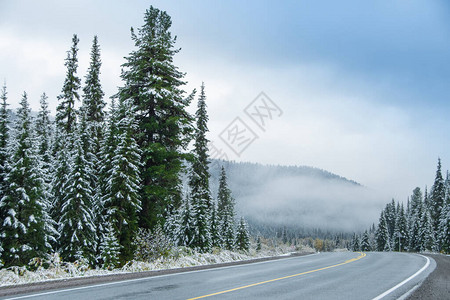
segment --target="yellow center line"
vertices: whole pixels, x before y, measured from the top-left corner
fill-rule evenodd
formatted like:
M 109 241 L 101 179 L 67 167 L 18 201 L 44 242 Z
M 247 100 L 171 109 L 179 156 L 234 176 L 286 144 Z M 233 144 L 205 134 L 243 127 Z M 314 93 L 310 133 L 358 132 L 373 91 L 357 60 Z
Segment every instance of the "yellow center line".
M 227 293 L 234 291 L 243 289 L 268 283 L 281 280 L 299 276 L 324 270 L 336 267 L 350 263 L 358 260 L 366 256 L 366 254 L 362 252 L 357 252 L 360 254 L 357 258 L 350 259 L 342 263 L 337 264 L 321 268 L 308 271 L 300 273 L 282 277 L 264 281 L 247 285 L 214 293 L 209 294 L 193 298 L 189 298 L 188 300 L 192 300 L 204 298 L 222 294 Z

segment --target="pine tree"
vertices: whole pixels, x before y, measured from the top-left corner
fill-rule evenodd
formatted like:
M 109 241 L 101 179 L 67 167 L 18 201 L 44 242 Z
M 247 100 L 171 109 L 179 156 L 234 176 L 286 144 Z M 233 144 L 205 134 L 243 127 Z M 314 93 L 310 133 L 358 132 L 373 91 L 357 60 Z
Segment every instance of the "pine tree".
M 194 235 L 194 220 L 190 204 L 190 199 L 188 195 L 184 199 L 181 206 L 178 210 L 179 211 L 176 220 L 178 220 L 175 225 L 175 244 L 179 246 L 190 246 Z
M 210 229 L 211 235 L 211 245 L 214 247 L 220 247 L 221 245 L 221 241 L 220 234 L 219 229 L 220 231 L 220 226 L 219 221 L 217 215 L 217 206 L 215 202 L 213 202 L 213 204 L 211 216 L 211 231 Z
M 65 65 L 67 69 L 66 77 L 64 83 L 62 90 L 62 94 L 58 96 L 59 105 L 57 106 L 56 121 L 57 126 L 64 132 L 68 134 L 73 132 L 75 128 L 76 118 L 75 103 L 80 99 L 78 91 L 80 87 L 80 78 L 76 76 L 78 65 L 78 59 L 77 57 L 78 47 L 77 47 L 79 40 L 76 34 L 74 34 L 72 40 L 72 47 L 67 53 L 67 57 L 65 60 Z
M 236 240 L 235 245 L 236 243 L 236 248 L 241 251 L 248 251 L 250 246 L 250 236 L 248 230 L 247 225 L 243 217 L 241 217 L 240 220 L 237 230 L 236 236 Z
M 359 236 L 355 233 L 354 232 L 351 243 L 352 247 L 352 251 L 360 251 L 361 249 Z
M 3 197 L 6 186 L 6 177 L 9 172 L 9 156 L 8 152 L 9 136 L 9 121 L 7 109 L 7 92 L 6 85 L 3 85 L 1 92 L 0 98 L 2 102 L 0 108 L 0 201 Z M 5 217 L 0 216 L 2 221 Z
M 389 235 L 387 222 L 385 217 L 385 213 L 386 212 L 382 211 L 379 222 L 378 228 L 376 232 L 376 236 L 377 248 L 378 251 L 389 251 L 391 250 L 390 245 L 390 237 Z
M 445 200 L 445 189 L 444 180 L 442 176 L 441 167 L 441 161 L 439 157 L 438 162 L 437 169 L 434 183 L 431 190 L 430 201 L 430 214 L 432 219 L 432 223 L 434 232 L 438 232 L 441 213 Z
M 372 251 L 370 243 L 369 234 L 366 229 L 363 235 L 361 241 L 361 251 Z
M 95 255 L 97 247 L 96 229 L 94 223 L 92 197 L 92 189 L 90 183 L 89 171 L 89 166 L 86 160 L 81 139 L 81 133 L 78 133 L 74 141 L 74 148 L 71 154 L 71 170 L 67 181 L 65 185 L 65 193 L 61 210 L 60 226 L 59 229 L 61 249 L 61 257 L 66 261 L 73 261 L 81 259 L 87 259 L 91 265 L 95 264 Z
M 56 152 L 51 170 L 52 180 L 50 184 L 50 193 L 51 197 L 50 210 L 50 216 L 56 223 L 56 228 L 60 227 L 61 210 L 65 199 L 67 186 L 69 182 L 69 175 L 72 171 L 70 161 L 69 144 L 68 139 L 61 129 L 57 127 L 55 135 L 60 137 L 55 143 L 54 148 L 59 148 Z M 53 247 L 55 251 L 60 251 L 61 244 L 61 240 L 57 238 Z
M 222 245 L 225 249 L 230 250 L 234 249 L 235 234 L 234 227 L 235 229 L 234 217 L 235 219 L 234 204 L 234 200 L 228 187 L 226 173 L 224 168 L 222 165 L 221 172 L 219 181 L 217 218 L 220 225 L 220 229 Z
M 140 176 L 141 156 L 142 153 L 138 147 L 133 135 L 136 125 L 134 117 L 134 108 L 131 101 L 120 102 L 117 112 L 117 145 L 111 157 L 111 167 L 107 174 L 107 194 L 103 201 L 106 213 L 106 218 L 112 225 L 115 234 L 121 247 L 120 261 L 123 263 L 132 259 L 135 249 L 132 242 L 135 238 L 138 227 L 138 214 L 141 208 L 140 184 L 141 180 Z
M 0 98 L 2 102 L 0 108 L 0 204 L 5 194 L 7 183 L 6 178 L 10 170 L 8 144 L 9 146 L 9 122 L 7 108 L 7 94 L 6 85 L 3 85 Z M 0 208 L 0 222 L 4 221 L 6 217 L 6 211 Z M 2 243 L 2 238 L 0 235 L 0 258 L 2 255 L 3 250 Z
M 1 232 L 3 252 L 2 256 L 5 266 L 18 265 L 23 265 L 28 263 L 31 258 L 36 257 L 43 257 L 50 249 L 51 232 L 47 231 L 48 228 L 45 223 L 47 219 L 44 195 L 42 174 L 39 169 L 39 164 L 37 154 L 33 147 L 34 141 L 32 126 L 32 120 L 30 114 L 31 110 L 29 106 L 26 93 L 24 93 L 20 103 L 20 107 L 17 112 L 17 119 L 15 125 L 15 134 L 11 164 L 11 168 L 6 178 L 7 185 L 4 191 L 5 195 L 0 202 L 1 215 L 5 217 L 0 228 Z
M 392 199 L 391 202 L 386 205 L 385 210 L 385 216 L 388 228 L 389 235 L 391 243 L 393 240 L 395 225 L 397 211 L 396 213 L 396 207 L 394 199 Z
M 257 244 L 256 251 L 261 251 L 262 247 L 261 242 L 261 238 L 258 234 L 257 240 Z
M 421 220 L 422 226 L 420 229 L 421 242 L 421 246 L 420 251 L 436 251 L 437 249 L 437 243 L 435 234 L 433 228 L 433 222 L 430 211 L 428 209 L 424 209 Z
M 450 199 L 448 198 L 447 197 L 446 203 L 443 208 L 441 212 L 441 217 L 439 227 L 439 235 L 440 243 L 442 247 L 442 250 L 447 253 L 450 253 Z
M 398 208 L 397 217 L 395 224 L 395 226 L 393 238 L 393 250 L 399 250 L 400 248 L 400 251 L 404 250 L 407 245 L 408 238 L 407 233 L 407 222 L 404 210 L 403 202 Z
M 416 251 L 416 252 L 420 251 L 421 245 L 420 238 L 421 240 L 420 231 L 421 226 L 422 228 L 421 220 L 424 202 L 423 204 L 422 193 L 419 187 L 415 188 L 411 197 L 410 206 L 410 210 L 408 218 L 409 218 L 408 233 L 409 244 L 408 247 L 409 251 Z
M 192 206 L 195 220 L 195 227 L 192 245 L 202 251 L 208 251 L 211 247 L 211 225 L 212 201 L 209 188 L 208 153 L 206 134 L 208 130 L 207 125 L 208 117 L 206 111 L 206 97 L 204 89 L 204 85 L 202 83 L 200 95 L 198 102 L 198 108 L 196 112 L 196 118 L 197 124 L 195 134 L 192 166 L 189 183 L 191 191 Z
M 101 66 L 100 49 L 98 42 L 97 36 L 94 36 L 91 52 L 91 59 L 87 74 L 85 78 L 85 85 L 83 89 L 83 103 L 82 110 L 84 110 L 86 114 L 88 122 L 94 122 L 96 126 L 95 129 L 95 135 L 97 140 L 101 141 L 102 137 L 101 126 L 105 119 L 105 114 L 104 109 L 106 105 L 105 101 L 103 100 L 104 94 L 100 81 Z
M 46 183 L 50 183 L 50 174 L 52 162 L 51 145 L 52 147 L 52 123 L 50 119 L 50 111 L 48 108 L 48 99 L 47 94 L 43 93 L 40 99 L 40 110 L 38 113 L 35 123 L 35 128 L 38 139 L 38 152 L 42 166 L 43 171 L 46 173 Z
M 183 82 L 183 75 L 173 63 L 173 57 L 179 50 L 174 48 L 176 39 L 170 34 L 171 18 L 166 12 L 150 7 L 146 12 L 144 18 L 144 24 L 136 34 L 132 28 L 131 33 L 136 49 L 130 53 L 122 67 L 123 71 L 121 77 L 125 85 L 119 89 L 118 98 L 122 100 L 131 99 L 136 107 L 135 115 L 139 126 L 136 137 L 139 147 L 143 151 L 142 160 L 142 209 L 140 215 L 140 226 L 144 228 L 151 228 L 159 222 L 163 226 L 167 206 L 172 202 L 181 203 L 181 183 L 179 174 L 183 166 L 183 160 L 186 156 L 183 152 L 187 147 L 191 139 L 192 125 L 192 116 L 185 110 L 192 99 L 192 94 L 184 99 Z
M 105 233 L 104 238 L 101 243 L 100 248 L 101 261 L 103 262 L 103 268 L 110 270 L 119 265 L 120 248 L 121 248 L 117 238 L 115 234 L 115 230 L 113 229 L 112 224 L 108 222 L 105 226 Z
M 104 108 L 106 104 L 103 99 L 104 95 L 100 81 L 100 70 L 101 66 L 100 51 L 97 36 L 94 36 L 91 52 L 91 59 L 87 74 L 85 78 L 85 85 L 83 89 L 82 105 L 80 111 L 80 117 L 84 123 L 85 130 L 83 130 L 83 145 L 85 152 L 85 156 L 88 162 L 92 165 L 99 165 L 101 161 L 101 152 L 102 142 L 104 135 L 104 125 L 105 115 Z M 92 168 L 93 172 L 91 178 L 91 184 L 94 193 L 92 201 L 94 208 L 94 220 L 97 230 L 97 243 L 99 246 L 103 238 L 102 236 L 105 230 L 103 224 L 105 223 L 104 216 L 104 212 L 102 200 L 102 191 L 100 182 L 101 172 L 101 168 Z

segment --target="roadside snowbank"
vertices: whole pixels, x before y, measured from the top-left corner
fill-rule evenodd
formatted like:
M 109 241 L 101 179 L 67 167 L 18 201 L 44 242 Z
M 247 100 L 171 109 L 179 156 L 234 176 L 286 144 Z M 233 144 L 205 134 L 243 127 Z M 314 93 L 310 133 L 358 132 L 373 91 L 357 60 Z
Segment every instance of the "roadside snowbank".
M 132 261 L 121 268 L 111 270 L 99 269 L 90 269 L 86 263 L 82 261 L 73 263 L 62 262 L 58 254 L 54 254 L 44 261 L 36 260 L 33 264 L 37 270 L 31 272 L 24 267 L 13 267 L 0 270 L 0 286 L 14 285 L 78 277 L 97 276 L 125 273 L 170 269 L 213 264 L 247 260 L 258 258 L 286 255 L 292 252 L 313 252 L 315 250 L 305 247 L 300 250 L 287 246 L 282 245 L 276 248 L 269 249 L 265 247 L 260 251 L 251 250 L 247 253 L 216 249 L 209 253 L 199 253 L 187 248 L 182 247 L 174 249 L 170 257 L 166 258 L 162 257 L 150 262 Z

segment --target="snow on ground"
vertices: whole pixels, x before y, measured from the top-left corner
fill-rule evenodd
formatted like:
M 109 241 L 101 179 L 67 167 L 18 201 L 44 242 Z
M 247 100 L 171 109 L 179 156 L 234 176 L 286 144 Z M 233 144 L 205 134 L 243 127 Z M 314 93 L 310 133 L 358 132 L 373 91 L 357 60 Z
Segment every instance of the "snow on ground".
M 314 252 L 314 249 L 303 246 L 301 249 L 283 245 L 274 248 L 270 248 L 263 246 L 262 250 L 258 252 L 252 248 L 248 253 L 216 249 L 209 253 L 199 253 L 184 247 L 174 249 L 171 256 L 167 258 L 162 257 L 150 262 L 132 261 L 121 268 L 111 270 L 99 269 L 91 269 L 84 262 L 66 263 L 61 261 L 59 255 L 55 254 L 51 256 L 45 261 L 35 260 L 35 266 L 37 267 L 36 271 L 30 271 L 23 267 L 13 267 L 5 269 L 0 269 L 0 286 L 4 286 L 54 280 L 90 276 L 98 276 L 125 273 L 170 269 L 213 264 L 237 261 L 247 260 L 266 257 L 286 255 L 293 252 Z M 42 266 L 47 264 L 47 269 Z

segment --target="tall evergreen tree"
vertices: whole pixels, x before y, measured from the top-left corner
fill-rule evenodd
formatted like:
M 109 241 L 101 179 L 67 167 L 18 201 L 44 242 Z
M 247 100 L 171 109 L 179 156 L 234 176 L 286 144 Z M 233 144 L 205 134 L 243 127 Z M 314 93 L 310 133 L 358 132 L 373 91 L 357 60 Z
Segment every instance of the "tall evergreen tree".
M 408 237 L 407 226 L 407 222 L 405 213 L 403 203 L 398 207 L 393 238 L 393 250 L 397 250 L 404 251 L 407 246 Z
M 131 101 L 127 100 L 120 102 L 117 112 L 117 145 L 111 157 L 111 167 L 107 174 L 107 195 L 104 199 L 104 203 L 107 221 L 112 224 L 113 229 L 121 248 L 120 255 L 120 261 L 124 263 L 131 260 L 135 250 L 133 242 L 137 232 L 138 226 L 138 214 L 141 208 L 140 184 L 141 180 L 140 176 L 141 156 L 142 152 L 139 149 L 133 134 L 137 126 L 134 117 L 134 107 Z
M 408 234 L 409 244 L 408 249 L 411 251 L 416 251 L 416 252 L 420 251 L 421 245 L 420 241 L 421 237 L 420 234 L 420 230 L 422 226 L 421 220 L 424 203 L 423 202 L 422 193 L 419 187 L 416 187 L 413 192 L 413 195 L 411 196 L 409 217 Z
M 7 107 L 7 92 L 6 85 L 3 85 L 0 97 L 1 101 L 0 112 L 0 201 L 3 197 L 6 186 L 6 177 L 9 172 L 9 153 L 8 148 L 10 132 L 9 131 L 9 121 Z M 4 216 L 0 216 L 0 220 L 4 220 Z
M 207 125 L 208 118 L 206 110 L 206 97 L 204 89 L 204 84 L 202 84 L 198 104 L 198 108 L 196 112 L 196 126 L 194 142 L 192 170 L 191 170 L 189 184 L 191 191 L 192 206 L 195 220 L 194 224 L 195 228 L 192 246 L 204 251 L 208 251 L 211 247 L 211 225 L 212 201 L 209 188 L 208 151 L 206 134 L 208 130 Z
M 218 218 L 217 206 L 215 202 L 213 200 L 213 204 L 211 216 L 211 245 L 214 247 L 220 247 L 221 245 L 220 228 L 220 224 Z
M 40 109 L 38 113 L 37 117 L 35 121 L 35 126 L 36 132 L 38 139 L 38 152 L 42 166 L 43 170 L 47 175 L 46 181 L 48 184 L 50 180 L 49 175 L 51 167 L 52 161 L 51 147 L 52 145 L 52 136 L 53 132 L 52 123 L 50 119 L 50 111 L 48 108 L 48 99 L 47 94 L 43 93 L 40 99 Z
M 366 229 L 363 235 L 361 241 L 361 251 L 372 251 L 370 243 L 369 234 Z
M 4 250 L 2 257 L 6 266 L 27 264 L 31 258 L 45 255 L 50 249 L 51 232 L 47 231 L 48 227 L 46 225 L 47 218 L 46 214 L 42 175 L 39 169 L 39 164 L 37 154 L 33 147 L 34 141 L 32 126 L 32 120 L 30 114 L 31 110 L 29 106 L 26 93 L 24 93 L 17 114 L 17 119 L 15 125 L 15 139 L 14 139 L 11 169 L 6 178 L 7 186 L 6 184 L 5 194 L 0 203 L 1 215 L 5 217 L 1 227 L 2 246 Z
M 391 202 L 386 205 L 385 212 L 385 216 L 388 228 L 388 229 L 390 240 L 392 243 L 394 233 L 396 217 L 396 207 L 394 199 L 392 199 Z
M 351 245 L 352 251 L 360 251 L 361 249 L 359 236 L 355 233 L 354 233 L 351 241 Z
M 225 249 L 230 250 L 234 249 L 235 233 L 235 223 L 234 200 L 228 187 L 226 173 L 224 168 L 222 165 L 221 172 L 219 181 L 218 200 L 218 204 L 217 217 L 219 224 L 220 228 L 221 238 L 222 245 Z
M 104 133 L 104 126 L 105 114 L 104 109 L 107 103 L 103 100 L 104 94 L 100 81 L 100 70 L 101 66 L 100 51 L 97 36 L 94 36 L 91 52 L 91 59 L 87 74 L 85 78 L 85 85 L 83 89 L 82 105 L 80 114 L 82 119 L 85 123 L 84 137 L 83 142 L 87 161 L 92 165 L 99 165 L 101 161 L 101 150 Z M 104 216 L 101 185 L 99 181 L 101 176 L 100 172 L 101 168 L 93 168 L 93 173 L 91 177 L 91 184 L 94 192 L 93 197 L 94 214 L 95 218 L 94 222 L 97 229 L 97 244 L 100 246 L 103 234 L 105 221 Z
M 441 212 L 441 217 L 439 227 L 439 232 L 438 230 L 439 235 L 440 243 L 442 247 L 442 250 L 447 253 L 450 253 L 450 199 L 448 198 L 447 197 L 446 203 L 443 208 Z
M 6 84 L 4 84 L 2 88 L 0 97 L 1 101 L 0 112 L 0 203 L 5 195 L 5 191 L 7 186 L 7 182 L 6 179 L 10 169 L 9 160 L 9 153 L 8 149 L 9 141 L 9 122 L 7 108 L 7 95 Z M 0 222 L 4 221 L 6 217 L 6 210 L 0 208 Z M 2 243 L 2 238 L 0 235 L 0 258 L 2 255 L 3 250 Z
M 85 85 L 83 89 L 83 103 L 82 108 L 86 114 L 88 122 L 95 122 L 95 125 L 100 126 L 95 128 L 95 133 L 98 140 L 101 140 L 102 135 L 101 126 L 105 119 L 105 114 L 104 109 L 106 104 L 103 98 L 104 94 L 100 81 L 101 66 L 100 49 L 98 42 L 97 36 L 94 36 L 91 52 L 91 59 L 87 74 L 85 78 Z
M 182 204 L 178 210 L 178 213 L 175 218 L 174 230 L 175 232 L 174 236 L 175 244 L 179 246 L 190 246 L 192 242 L 194 234 L 194 220 L 192 211 L 190 203 L 190 198 L 187 194 L 183 200 Z
M 67 57 L 65 60 L 65 65 L 67 69 L 66 77 L 64 83 L 62 90 L 62 94 L 58 96 L 59 105 L 57 106 L 56 121 L 57 126 L 65 133 L 72 133 L 75 128 L 76 118 L 75 103 L 80 100 L 79 92 L 81 79 L 76 75 L 78 66 L 78 60 L 77 56 L 78 50 L 78 44 L 79 40 L 76 34 L 74 34 L 72 40 L 72 47 L 67 53 Z
M 120 251 L 121 248 L 117 238 L 115 230 L 113 228 L 111 223 L 107 222 L 105 226 L 105 233 L 104 237 L 101 242 L 100 247 L 100 258 L 105 269 L 112 269 L 119 265 L 119 261 Z
M 376 236 L 377 248 L 378 251 L 389 251 L 391 250 L 390 243 L 391 245 L 390 239 L 387 222 L 385 216 L 385 211 L 382 211 L 379 222 L 378 228 L 376 232 Z
M 56 227 L 60 228 L 61 209 L 64 203 L 67 190 L 66 189 L 69 182 L 69 175 L 71 172 L 71 168 L 69 146 L 68 140 L 60 128 L 56 128 L 55 136 L 59 136 L 61 138 L 53 142 L 59 144 L 54 146 L 54 148 L 59 148 L 54 157 L 51 170 L 52 179 L 50 185 L 51 202 L 50 205 L 50 217 L 57 223 Z M 53 247 L 56 250 L 60 252 L 61 240 L 57 239 Z
M 436 233 L 439 229 L 439 225 L 441 213 L 445 200 L 445 189 L 444 180 L 442 176 L 441 167 L 441 161 L 439 157 L 438 162 L 437 169 L 434 183 L 431 190 L 430 201 L 430 212 L 432 220 L 433 229 Z
M 142 209 L 140 215 L 140 225 L 145 228 L 151 228 L 159 222 L 163 224 L 166 208 L 170 202 L 181 203 L 181 183 L 179 174 L 183 167 L 184 151 L 191 139 L 192 124 L 192 116 L 185 110 L 192 98 L 192 94 L 184 99 L 183 82 L 183 75 L 173 63 L 173 57 L 179 50 L 174 48 L 176 39 L 172 37 L 170 30 L 171 24 L 171 17 L 166 13 L 151 6 L 146 12 L 144 18 L 144 24 L 136 34 L 132 28 L 131 35 L 137 49 L 130 53 L 123 65 L 123 71 L 121 77 L 125 85 L 119 89 L 118 97 L 123 101 L 128 99 L 132 100 L 137 109 L 135 115 L 139 126 L 136 137 L 139 147 L 143 151 L 142 160 L 143 164 L 142 173 Z
M 241 216 L 240 221 L 237 230 L 236 236 L 236 240 L 235 244 L 237 249 L 243 251 L 248 251 L 250 247 L 250 237 L 247 225 L 244 218 L 242 217 Z
M 95 264 L 96 260 L 95 256 L 97 247 L 96 229 L 94 223 L 92 197 L 92 189 L 90 183 L 89 165 L 86 160 L 81 139 L 81 133 L 78 133 L 74 142 L 74 148 L 71 154 L 71 170 L 67 181 L 65 185 L 65 193 L 61 210 L 61 217 L 59 223 L 59 229 L 62 258 L 67 261 L 74 261 L 80 259 L 87 259 L 91 265 Z
M 429 209 L 424 209 L 422 214 L 421 223 L 422 225 L 420 229 L 421 242 L 421 246 L 420 251 L 436 251 L 437 249 L 437 243 L 435 233 L 433 229 L 433 222 L 430 211 Z

